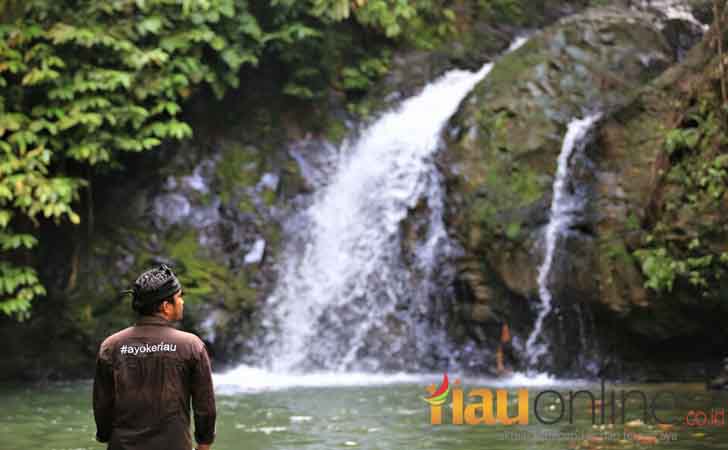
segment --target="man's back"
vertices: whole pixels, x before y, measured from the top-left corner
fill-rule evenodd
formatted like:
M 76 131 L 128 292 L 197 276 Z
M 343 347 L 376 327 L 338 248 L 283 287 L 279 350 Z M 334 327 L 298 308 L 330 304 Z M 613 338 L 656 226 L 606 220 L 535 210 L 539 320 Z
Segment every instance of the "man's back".
M 188 450 L 193 447 L 189 433 L 190 423 L 190 399 L 195 413 L 195 436 L 198 443 L 210 443 L 214 440 L 215 408 L 209 359 L 202 341 L 192 334 L 173 329 L 169 321 L 157 316 L 143 316 L 135 326 L 125 329 L 107 338 L 102 344 L 99 352 L 94 387 L 94 411 L 96 416 L 99 441 L 109 442 L 109 450 L 133 449 L 138 450 L 164 449 L 169 450 Z

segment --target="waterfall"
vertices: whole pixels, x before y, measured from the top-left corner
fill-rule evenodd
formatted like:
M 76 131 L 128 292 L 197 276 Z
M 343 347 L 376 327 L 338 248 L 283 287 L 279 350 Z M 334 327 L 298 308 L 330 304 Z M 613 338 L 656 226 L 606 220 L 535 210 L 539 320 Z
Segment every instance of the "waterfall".
M 447 237 L 442 217 L 443 208 L 440 176 L 432 159 L 441 142 L 440 133 L 469 91 L 489 73 L 493 65 L 489 62 L 476 72 L 452 70 L 425 87 L 421 93 L 403 102 L 397 109 L 384 114 L 353 141 L 342 146 L 334 173 L 314 194 L 312 202 L 291 221 L 286 232 L 291 237 L 284 248 L 285 260 L 279 268 L 279 281 L 267 303 L 263 324 L 268 331 L 260 356 L 262 363 L 277 372 L 316 370 L 388 370 L 417 369 L 423 366 L 449 365 L 453 356 L 446 345 L 447 339 L 443 320 L 444 307 L 437 275 L 446 269 L 444 263 L 456 250 Z M 404 224 L 408 219 L 418 221 L 415 243 L 403 236 Z M 510 51 L 526 41 L 519 38 Z
M 277 330 L 268 351 L 272 356 L 272 369 L 279 371 L 311 368 L 336 369 L 378 369 L 379 355 L 414 359 L 418 346 L 415 316 L 424 312 L 425 305 L 418 301 L 426 286 L 415 271 L 429 271 L 446 242 L 442 220 L 440 181 L 434 166 L 433 155 L 439 146 L 441 130 L 467 93 L 491 70 L 493 64 L 487 64 L 476 73 L 454 69 L 426 87 L 420 94 L 404 102 L 399 108 L 384 115 L 367 129 L 354 143 L 343 149 L 334 176 L 316 195 L 312 203 L 297 220 L 299 237 L 286 248 L 286 261 L 281 271 L 278 284 L 269 301 L 268 323 Z M 426 201 L 429 221 L 425 242 L 418 246 L 413 267 L 409 270 L 402 254 L 401 224 L 422 199 Z
M 538 270 L 538 286 L 541 303 L 532 333 L 527 337 L 526 350 L 530 366 L 535 365 L 548 349 L 545 340 L 542 335 L 544 321 L 552 310 L 552 295 L 549 285 L 549 277 L 551 270 L 558 239 L 573 223 L 574 215 L 582 209 L 583 199 L 571 190 L 569 184 L 570 171 L 569 167 L 572 156 L 575 152 L 583 150 L 588 133 L 601 114 L 594 114 L 582 119 L 577 119 L 570 122 L 562 146 L 558 159 L 556 173 L 553 186 L 553 194 L 548 223 L 545 230 L 545 254 L 544 259 Z
M 674 19 L 689 22 L 698 27 L 704 32 L 708 31 L 709 26 L 702 23 L 695 18 L 690 8 L 690 4 L 684 0 L 642 0 L 641 5 L 643 8 L 648 7 L 652 7 L 662 12 L 667 19 Z

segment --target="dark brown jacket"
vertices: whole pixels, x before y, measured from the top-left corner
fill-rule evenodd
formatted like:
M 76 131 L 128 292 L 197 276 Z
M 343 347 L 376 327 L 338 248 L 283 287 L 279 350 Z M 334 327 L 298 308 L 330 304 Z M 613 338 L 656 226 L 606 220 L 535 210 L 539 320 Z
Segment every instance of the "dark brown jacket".
M 189 450 L 193 447 L 190 435 L 190 399 L 194 410 L 195 437 L 198 444 L 211 444 L 214 439 L 216 413 L 210 362 L 203 343 L 197 336 L 174 329 L 171 323 L 160 317 L 144 316 L 136 324 L 109 337 L 102 343 L 98 354 L 93 393 L 93 404 L 97 430 L 97 441 L 109 443 L 108 450 Z

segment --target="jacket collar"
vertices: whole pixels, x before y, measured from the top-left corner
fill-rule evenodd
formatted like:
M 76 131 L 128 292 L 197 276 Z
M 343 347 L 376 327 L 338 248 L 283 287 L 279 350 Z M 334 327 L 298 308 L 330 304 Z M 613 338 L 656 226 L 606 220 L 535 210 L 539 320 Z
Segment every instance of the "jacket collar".
M 158 316 L 152 316 L 148 315 L 140 317 L 136 323 L 137 326 L 149 325 L 160 326 L 168 326 L 173 327 L 174 323 L 163 318 Z

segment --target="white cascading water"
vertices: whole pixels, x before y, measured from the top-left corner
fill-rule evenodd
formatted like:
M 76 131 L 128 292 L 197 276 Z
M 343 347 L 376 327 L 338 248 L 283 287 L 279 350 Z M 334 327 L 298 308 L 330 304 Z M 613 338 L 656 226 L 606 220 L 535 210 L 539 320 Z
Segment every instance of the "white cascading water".
M 573 224 L 574 213 L 581 210 L 582 199 L 568 190 L 568 179 L 570 175 L 569 165 L 573 154 L 583 148 L 588 133 L 600 116 L 598 113 L 582 119 L 577 119 L 570 122 L 562 146 L 558 159 L 556 173 L 553 186 L 553 194 L 548 223 L 545 232 L 545 257 L 538 271 L 538 285 L 541 304 L 533 329 L 526 342 L 526 350 L 530 365 L 534 366 L 545 352 L 549 349 L 542 336 L 544 321 L 552 310 L 552 294 L 549 287 L 548 281 L 552 266 L 558 238 L 563 233 Z
M 445 330 L 423 326 L 432 314 L 432 276 L 443 256 L 452 251 L 443 223 L 441 181 L 433 160 L 443 128 L 470 90 L 490 72 L 492 66 L 491 62 L 476 73 L 454 69 L 424 88 L 420 94 L 403 102 L 398 109 L 385 114 L 368 128 L 352 145 L 344 146 L 337 169 L 328 183 L 318 190 L 311 205 L 294 220 L 291 233 L 297 235 L 287 245 L 277 287 L 269 300 L 263 324 L 269 331 L 262 358 L 273 372 L 316 370 L 344 370 L 415 369 L 427 353 L 445 344 Z M 425 204 L 427 214 L 426 233 L 416 243 L 411 262 L 404 259 L 402 225 L 412 210 Z M 509 50 L 516 48 L 526 41 L 520 38 Z M 440 356 L 447 358 L 448 352 L 442 351 Z
M 415 281 L 405 268 L 401 253 L 401 223 L 424 196 L 432 213 L 441 213 L 437 200 L 440 195 L 438 181 L 430 176 L 435 170 L 432 157 L 439 144 L 441 130 L 467 93 L 491 70 L 493 64 L 487 64 L 477 73 L 453 70 L 425 88 L 421 94 L 404 102 L 400 109 L 386 114 L 365 131 L 352 147 L 345 150 L 333 179 L 319 192 L 312 205 L 305 211 L 307 226 L 304 248 L 289 252 L 277 287 L 269 301 L 271 322 L 277 329 L 271 352 L 273 370 L 288 371 L 312 366 L 331 370 L 358 368 L 356 362 L 365 343 L 377 334 L 397 333 L 384 323 L 394 317 L 396 307 L 415 301 Z M 421 258 L 431 258 L 441 236 L 441 223 L 429 223 L 428 248 L 434 249 L 432 253 L 422 252 Z M 395 354 L 402 350 L 392 341 L 388 350 Z M 363 369 L 376 369 L 376 363 L 370 360 Z M 417 261 L 420 265 L 429 266 L 432 261 Z
M 705 32 L 709 27 L 696 19 L 691 10 L 689 3 L 684 0 L 642 0 L 642 7 L 652 7 L 660 11 L 669 19 L 675 19 L 689 22 L 697 26 Z
M 344 383 L 363 384 L 397 381 L 397 377 L 375 378 L 377 369 L 418 370 L 429 367 L 411 363 L 421 360 L 425 351 L 442 345 L 441 356 L 452 354 L 441 322 L 423 327 L 419 325 L 433 317 L 433 302 L 429 292 L 439 289 L 433 275 L 452 249 L 443 226 L 441 179 L 431 159 L 438 146 L 440 130 L 465 96 L 491 70 L 490 63 L 476 73 L 453 71 L 426 87 L 421 94 L 404 102 L 399 110 L 388 113 L 376 122 L 352 145 L 344 145 L 341 152 L 316 150 L 314 159 L 325 161 L 308 167 L 305 160 L 294 154 L 307 178 L 316 189 L 312 202 L 304 201 L 302 211 L 286 225 L 285 261 L 279 268 L 279 282 L 267 305 L 263 323 L 268 332 L 259 348 L 257 367 L 241 366 L 231 372 L 217 376 L 223 384 L 248 386 L 257 382 L 261 388 Z M 548 349 L 542 334 L 545 320 L 551 311 L 551 295 L 547 281 L 550 272 L 558 237 L 568 226 L 569 195 L 565 189 L 568 159 L 598 117 L 591 117 L 571 124 L 560 156 L 550 220 L 545 236 L 546 256 L 539 270 L 538 283 L 542 303 L 533 331 L 526 343 L 529 361 L 533 367 Z M 419 210 L 424 202 L 426 208 L 423 220 L 428 220 L 423 237 L 415 242 L 413 257 L 404 262 L 402 224 L 414 207 Z M 698 22 L 680 0 L 653 0 L 651 5 L 663 11 L 666 17 Z M 399 367 L 383 367 L 378 357 L 382 355 L 394 356 L 404 361 Z M 521 38 L 510 47 L 514 50 L 527 41 Z M 306 375 L 300 373 L 312 369 L 318 372 Z M 527 379 L 541 379 L 529 373 Z M 342 378 L 342 369 L 349 372 Z

